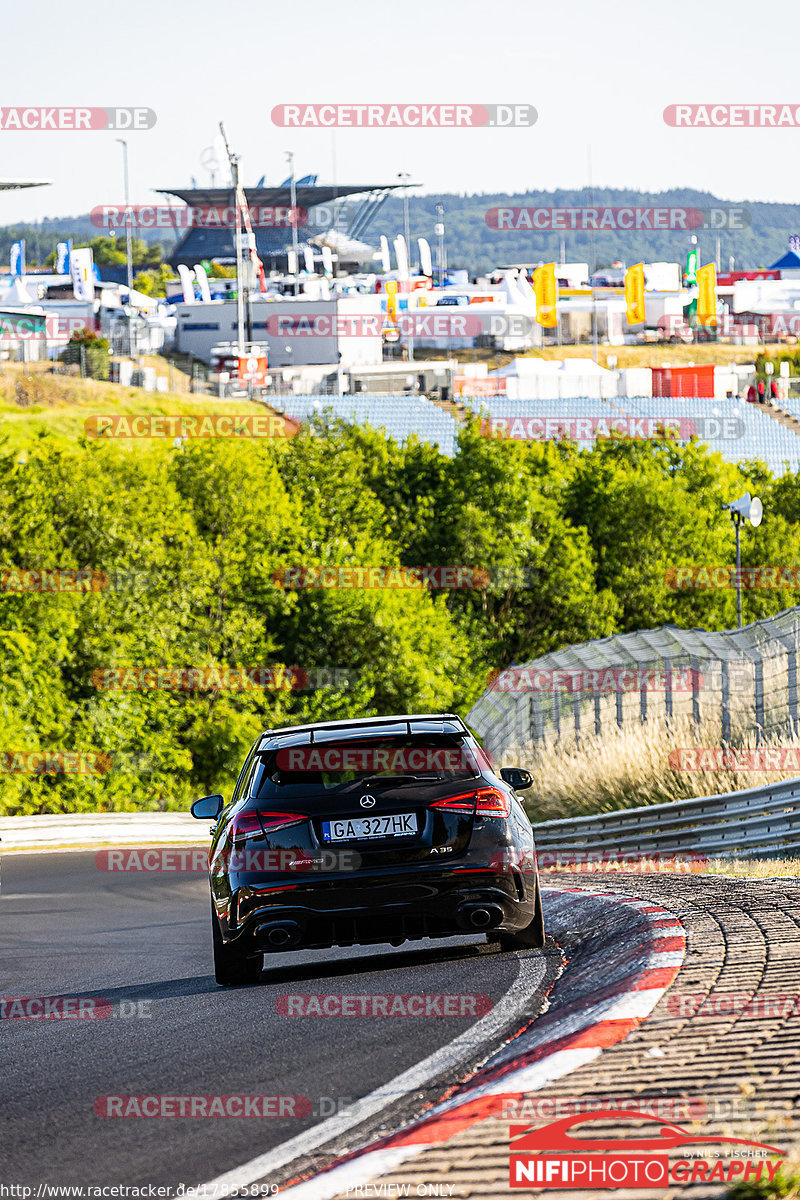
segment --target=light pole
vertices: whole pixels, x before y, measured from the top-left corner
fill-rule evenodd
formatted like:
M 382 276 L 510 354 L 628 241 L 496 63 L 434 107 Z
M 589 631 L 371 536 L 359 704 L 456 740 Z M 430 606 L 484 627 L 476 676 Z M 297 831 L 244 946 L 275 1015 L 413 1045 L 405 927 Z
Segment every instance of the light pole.
M 410 245 L 409 199 L 408 198 L 408 187 L 404 185 L 403 194 L 404 216 L 404 233 L 407 250 L 410 272 L 412 260 Z M 402 172 L 398 174 L 398 178 L 406 185 L 411 176 L 406 172 Z
M 446 268 L 445 243 L 444 206 L 437 202 L 436 209 L 438 220 L 435 226 L 435 232 L 439 240 L 439 287 L 443 289 L 444 285 Z
M 298 241 L 296 211 L 296 189 L 293 160 L 294 156 L 293 152 L 289 151 L 285 153 L 290 166 L 290 194 L 292 237 L 292 244 L 294 263 L 294 284 L 293 289 L 294 295 L 298 296 L 299 284 Z
M 117 138 L 116 141 L 123 147 L 124 199 L 126 219 L 126 256 L 127 268 L 128 306 L 130 311 L 133 274 L 132 267 L 132 236 L 131 223 L 132 215 L 130 207 L 129 198 L 128 148 L 126 139 Z M 127 315 L 128 329 L 128 345 L 129 357 L 132 357 L 132 341 L 131 316 L 129 311 Z
M 741 564 L 740 559 L 740 529 L 741 525 L 748 522 L 754 527 L 759 526 L 762 520 L 763 508 L 761 500 L 757 497 L 752 497 L 748 490 L 743 497 L 729 504 L 723 505 L 723 510 L 729 511 L 734 524 L 735 538 L 737 605 L 737 627 L 742 628 Z
M 234 200 L 235 220 L 234 230 L 235 242 L 237 293 L 237 354 L 240 361 L 246 353 L 245 342 L 245 293 L 242 234 L 240 230 L 240 211 L 243 205 L 243 192 L 240 193 L 239 174 L 239 156 L 231 152 L 223 121 L 219 126 L 229 161 Z M 237 377 L 239 369 L 237 365 Z
M 404 217 L 404 233 L 408 264 L 408 270 L 409 282 L 413 272 L 411 262 L 409 209 L 408 190 L 407 185 L 403 191 Z M 411 293 L 410 289 L 407 293 L 406 310 L 406 317 L 408 325 L 406 344 L 407 361 L 414 361 L 414 355 L 413 312 L 411 304 Z M 398 178 L 406 184 L 411 176 L 406 172 L 398 173 Z

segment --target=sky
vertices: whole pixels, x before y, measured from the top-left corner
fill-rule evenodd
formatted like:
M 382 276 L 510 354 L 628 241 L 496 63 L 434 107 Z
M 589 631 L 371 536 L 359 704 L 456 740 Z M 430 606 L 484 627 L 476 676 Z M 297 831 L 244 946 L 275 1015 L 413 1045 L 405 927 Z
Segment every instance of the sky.
M 562 187 L 697 188 L 729 200 L 795 202 L 799 129 L 670 128 L 662 110 L 675 103 L 799 103 L 793 5 L 777 0 L 763 33 L 754 28 L 753 4 L 732 0 L 720 5 L 678 0 L 666 6 L 619 0 L 607 7 L 596 0 L 504 0 L 490 4 L 476 0 L 409 0 L 404 5 L 345 0 L 277 4 L 254 0 L 150 0 L 79 15 L 56 0 L 39 0 L 35 5 L 8 7 L 3 15 L 2 106 L 140 106 L 156 110 L 156 124 L 128 135 L 131 202 L 153 203 L 156 188 L 211 184 L 202 154 L 214 143 L 219 158 L 218 123 L 224 119 L 233 150 L 241 156 L 243 182 L 278 184 L 288 176 L 286 151 L 294 152 L 296 176 L 318 173 L 320 183 L 392 183 L 405 171 L 427 192 L 518 192 Z M 122 150 L 113 131 L 23 131 L 0 129 L 0 178 L 51 178 L 52 187 L 0 194 L 0 224 L 85 213 L 96 205 L 122 203 Z M 530 128 L 394 129 L 285 129 L 273 124 L 271 110 L 282 103 L 530 104 L 539 118 Z

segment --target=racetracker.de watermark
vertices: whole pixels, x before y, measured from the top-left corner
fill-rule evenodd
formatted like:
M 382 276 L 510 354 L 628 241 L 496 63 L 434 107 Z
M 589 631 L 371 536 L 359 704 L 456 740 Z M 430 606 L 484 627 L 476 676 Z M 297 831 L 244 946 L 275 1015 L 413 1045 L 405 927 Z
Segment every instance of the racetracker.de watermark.
M 658 852 L 594 850 L 545 850 L 536 851 L 539 870 L 588 873 L 619 870 L 624 871 L 682 873 L 701 872 L 707 868 L 708 860 L 706 856 L 689 852 Z
M 492 207 L 485 212 L 485 224 L 492 230 L 513 232 L 523 230 L 534 232 L 609 230 L 614 232 L 718 230 L 743 230 L 751 225 L 750 211 L 742 206 L 721 206 L 700 208 L 681 206 L 588 206 L 553 206 Z
M 271 314 L 265 321 L 264 327 L 269 337 L 284 338 L 316 337 L 320 338 L 345 337 L 361 338 L 376 337 L 391 329 L 405 337 L 453 340 L 467 338 L 528 336 L 536 325 L 533 318 L 523 314 L 483 312 L 482 305 L 473 305 L 469 311 L 447 310 L 434 307 L 399 312 L 391 318 L 384 312 L 355 312 L 335 311 L 331 308 L 290 313 Z
M 209 205 L 128 205 L 117 203 L 94 206 L 90 214 L 91 223 L 98 228 L 124 229 L 128 227 L 146 229 L 236 228 L 242 210 L 232 205 L 223 206 Z M 308 222 L 308 210 L 300 206 L 252 205 L 247 209 L 252 228 L 291 228 L 305 226 Z
M 745 426 L 741 419 L 729 416 L 719 417 L 638 417 L 623 415 L 612 417 L 605 415 L 580 417 L 570 416 L 534 417 L 494 415 L 481 421 L 480 431 L 483 436 L 500 439 L 542 441 L 558 440 L 595 441 L 599 439 L 635 440 L 675 439 L 687 441 L 694 437 L 704 440 L 739 440 L 744 436 Z
M 112 768 L 112 756 L 104 752 L 86 751 L 47 750 L 29 751 L 7 749 L 0 751 L 0 775 L 69 775 L 98 776 L 107 774 Z
M 112 1018 L 129 1019 L 151 1019 L 152 1000 L 113 1002 L 105 998 L 73 996 L 58 996 L 20 997 L 0 996 L 0 1020 L 68 1021 L 79 1020 L 95 1021 Z
M 43 593 L 47 594 L 72 593 L 94 593 L 106 591 L 141 591 L 153 588 L 163 578 L 157 573 L 125 569 L 66 568 L 60 567 L 38 568 L 6 567 L 0 569 L 0 594 Z
M 705 1097 L 653 1096 L 580 1095 L 546 1096 L 512 1094 L 507 1097 L 501 1097 L 500 1119 L 512 1121 L 549 1121 L 583 1113 L 591 1113 L 610 1108 L 640 1112 L 657 1119 L 671 1121 L 700 1119 L 713 1111 L 713 1106 Z M 731 1110 L 730 1106 L 725 1109 L 725 1115 L 729 1117 Z
M 475 773 L 481 770 L 479 756 L 469 747 L 428 747 L 424 746 L 398 747 L 387 745 L 333 745 L 326 747 L 311 744 L 307 746 L 292 746 L 279 749 L 276 755 L 276 764 L 280 769 L 292 772 L 328 772 L 333 773 L 354 771 L 372 773 L 383 772 L 412 775 L 417 772 Z
M 240 415 L 214 414 L 200 416 L 140 414 L 136 415 L 92 415 L 85 420 L 84 429 L 87 437 L 108 438 L 180 438 L 184 439 L 203 438 L 287 438 L 295 436 L 300 427 L 300 422 L 281 416 L 260 413 Z
M 361 857 L 355 851 L 327 849 L 316 855 L 302 849 L 265 850 L 246 845 L 234 847 L 225 842 L 213 858 L 213 863 L 230 871 L 295 874 L 299 872 L 349 872 L 357 870 L 361 864 Z M 160 874 L 207 874 L 209 867 L 209 850 L 204 847 L 153 847 L 145 849 L 118 847 L 98 851 L 95 855 L 95 868 L 107 873 Z
M 0 108 L 0 131 L 46 131 L 143 130 L 154 128 L 157 119 L 155 111 L 148 107 L 67 107 L 47 106 L 33 107 L 12 106 Z
M 676 566 L 668 568 L 664 577 L 665 585 L 672 590 L 727 590 L 739 587 L 745 590 L 795 590 L 800 588 L 800 565 L 782 565 L 742 567 L 738 569 L 729 565 L 710 566 Z
M 298 1118 L 310 1115 L 313 1107 L 310 1097 L 299 1095 L 157 1095 L 123 1095 L 103 1095 L 95 1100 L 94 1111 L 99 1118 L 205 1118 L 249 1118 L 272 1119 Z
M 682 668 L 671 670 L 640 668 L 608 668 L 604 669 L 566 668 L 551 670 L 531 669 L 527 667 L 513 667 L 502 670 L 492 670 L 487 677 L 488 690 L 499 692 L 528 692 L 580 694 L 639 693 L 643 691 L 695 691 L 702 686 L 703 676 L 695 668 Z
M 488 128 L 531 127 L 537 122 L 538 114 L 534 106 L 528 104 L 416 103 L 384 104 L 380 103 L 304 104 L 277 104 L 271 111 L 272 124 L 285 128 L 370 128 L 374 129 L 395 128 Z
M 794 746 L 783 747 L 735 748 L 717 747 L 702 747 L 676 748 L 670 752 L 668 760 L 672 771 L 726 771 L 767 773 L 786 772 L 800 776 L 800 747 Z
M 666 999 L 667 1013 L 671 1016 L 698 1018 L 734 1017 L 748 1019 L 783 1019 L 800 1015 L 800 993 L 757 993 L 735 992 L 686 993 L 670 993 Z
M 708 103 L 704 104 L 678 104 L 667 105 L 663 112 L 664 122 L 669 126 L 680 128 L 796 128 L 800 126 L 800 106 L 783 104 Z
M 484 994 L 282 994 L 275 1000 L 275 1010 L 278 1015 L 286 1017 L 356 1017 L 379 1018 L 480 1017 L 491 1011 L 494 1005 L 491 996 Z
M 347 668 L 335 667 L 287 667 L 279 665 L 272 667 L 244 667 L 238 668 L 216 667 L 187 667 L 165 668 L 150 666 L 96 668 L 91 675 L 92 684 L 97 690 L 148 691 L 307 691 L 325 688 L 340 688 L 350 686 L 357 677 L 357 673 Z
M 405 590 L 456 590 L 485 589 L 491 582 L 491 574 L 488 568 L 471 566 L 427 566 L 298 565 L 277 569 L 272 575 L 272 581 L 283 590 L 372 589 Z

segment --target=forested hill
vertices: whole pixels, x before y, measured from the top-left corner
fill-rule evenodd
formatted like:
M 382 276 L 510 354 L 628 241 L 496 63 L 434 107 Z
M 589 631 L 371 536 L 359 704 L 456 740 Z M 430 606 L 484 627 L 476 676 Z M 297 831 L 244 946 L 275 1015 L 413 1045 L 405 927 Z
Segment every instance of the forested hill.
M 466 268 L 473 274 L 511 263 L 561 259 L 562 241 L 566 261 L 585 261 L 593 268 L 620 260 L 628 264 L 639 261 L 684 261 L 689 241 L 686 232 L 657 230 L 534 232 L 525 228 L 513 231 L 489 228 L 486 221 L 487 210 L 498 207 L 656 206 L 663 207 L 691 206 L 703 209 L 734 209 L 733 221 L 745 228 L 698 230 L 700 261 L 710 261 L 716 257 L 716 240 L 719 235 L 721 269 L 728 270 L 730 255 L 735 257 L 735 270 L 770 265 L 786 252 L 789 236 L 800 233 L 800 205 L 752 202 L 743 197 L 725 201 L 709 193 L 681 187 L 656 194 L 627 189 L 598 188 L 578 190 L 532 191 L 514 195 L 495 193 L 408 195 L 411 238 L 427 237 L 436 258 L 438 240 L 434 234 L 437 202 L 444 206 L 448 266 Z M 0 227 L 0 264 L 7 264 L 11 242 L 26 238 L 29 262 L 43 262 L 59 240 L 71 237 L 82 242 L 103 233 L 86 214 L 74 217 L 48 218 L 37 224 Z M 382 233 L 391 239 L 403 230 L 403 202 L 399 193 L 386 201 L 370 228 L 366 240 L 376 245 Z M 140 231 L 147 241 L 159 241 L 166 249 L 173 241 L 168 230 Z
M 560 261 L 562 239 L 566 261 L 588 262 L 591 269 L 620 260 L 628 264 L 640 261 L 684 261 L 689 244 L 687 234 L 680 231 L 543 232 L 499 230 L 487 227 L 486 212 L 494 207 L 555 207 L 645 205 L 735 209 L 734 218 L 750 222 L 745 228 L 719 231 L 721 270 L 729 269 L 729 256 L 735 256 L 735 270 L 771 265 L 787 251 L 789 235 L 800 234 L 800 205 L 754 202 L 745 199 L 723 200 L 709 193 L 682 188 L 660 193 L 649 193 L 626 189 L 577 190 L 534 191 L 513 195 L 500 193 L 446 194 L 414 197 L 409 203 L 411 239 L 424 236 L 431 242 L 435 262 L 436 240 L 433 235 L 437 203 L 443 204 L 448 265 L 466 267 L 474 272 L 518 262 Z M 370 232 L 373 236 L 403 231 L 402 199 L 392 198 L 386 203 Z M 717 230 L 697 230 L 701 262 L 715 259 Z

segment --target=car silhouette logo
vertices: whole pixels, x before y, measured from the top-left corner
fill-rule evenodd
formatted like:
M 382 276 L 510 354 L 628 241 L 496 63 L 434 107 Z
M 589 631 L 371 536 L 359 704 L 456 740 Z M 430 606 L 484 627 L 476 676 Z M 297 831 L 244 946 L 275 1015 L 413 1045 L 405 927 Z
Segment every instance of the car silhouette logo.
M 359 803 L 364 808 L 371 808 L 375 805 L 376 801 L 375 797 L 369 794 L 365 794 L 367 795 L 362 796 Z
M 590 1113 L 574 1114 L 532 1130 L 526 1125 L 510 1124 L 511 1151 L 577 1151 L 584 1154 L 590 1151 L 621 1151 L 640 1152 L 648 1150 L 678 1150 L 681 1145 L 706 1142 L 746 1145 L 771 1153 L 785 1155 L 785 1152 L 776 1147 L 742 1139 L 711 1134 L 695 1135 L 675 1124 L 654 1118 L 651 1114 L 629 1110 L 600 1109 Z M 572 1127 L 596 1121 L 605 1123 L 622 1119 L 647 1122 L 659 1127 L 656 1135 L 649 1137 L 615 1139 L 584 1137 L 569 1134 Z

